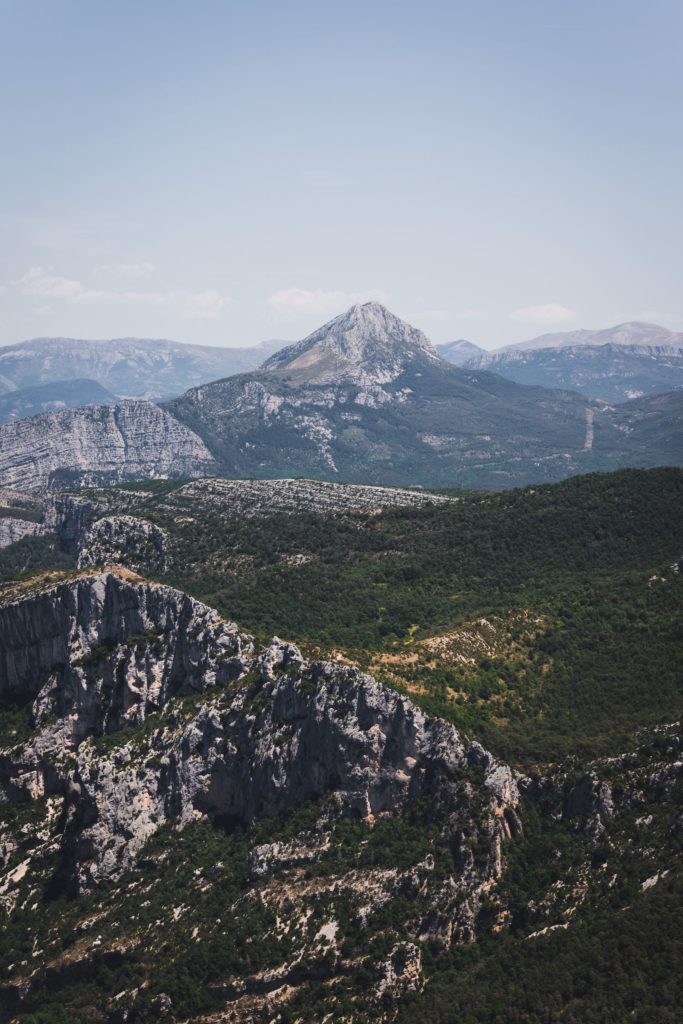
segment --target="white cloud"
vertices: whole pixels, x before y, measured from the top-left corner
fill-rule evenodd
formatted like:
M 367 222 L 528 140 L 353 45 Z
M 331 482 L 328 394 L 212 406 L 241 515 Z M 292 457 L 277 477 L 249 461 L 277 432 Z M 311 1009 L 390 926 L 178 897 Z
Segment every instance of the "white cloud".
M 12 284 L 22 295 L 43 299 L 60 300 L 69 304 L 98 303 L 116 305 L 149 307 L 167 310 L 186 320 L 216 319 L 232 300 L 213 289 L 191 292 L 183 290 L 158 291 L 115 291 L 88 288 L 77 280 L 54 275 L 43 267 L 34 267 Z M 46 309 L 44 301 L 36 312 L 44 313 Z
M 72 303 L 98 301 L 105 296 L 104 292 L 87 288 L 79 281 L 51 274 L 42 267 L 33 267 L 14 284 L 21 293 L 28 296 L 36 296 L 47 298 L 61 299 Z
M 186 319 L 192 320 L 205 319 L 215 319 L 231 303 L 231 299 L 222 295 L 213 289 L 206 289 L 200 292 L 190 293 L 186 292 L 180 293 L 175 293 L 175 300 L 179 307 L 180 314 Z
M 576 319 L 577 314 L 574 310 L 557 303 L 551 303 L 520 308 L 508 314 L 510 319 L 517 322 L 526 323 L 541 327 L 560 325 Z
M 383 291 L 376 289 L 360 292 L 352 292 L 317 289 L 311 290 L 296 288 L 279 290 L 267 298 L 266 304 L 276 316 L 294 318 L 341 313 L 351 305 L 369 301 L 387 302 L 387 296 Z

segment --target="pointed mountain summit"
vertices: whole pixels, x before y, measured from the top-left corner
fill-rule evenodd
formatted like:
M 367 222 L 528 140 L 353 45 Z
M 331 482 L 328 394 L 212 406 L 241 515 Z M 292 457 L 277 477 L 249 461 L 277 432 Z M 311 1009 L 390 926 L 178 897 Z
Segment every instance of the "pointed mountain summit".
M 377 301 L 353 305 L 349 310 L 330 321 L 299 342 L 289 346 L 269 358 L 261 369 L 304 382 L 324 384 L 354 383 L 362 385 L 390 383 L 409 367 L 414 369 L 418 363 L 438 363 L 440 358 L 435 348 L 423 333 L 400 319 Z
M 596 405 L 572 391 L 523 386 L 496 373 L 456 366 L 442 358 L 423 333 L 397 317 L 377 302 L 354 306 L 305 338 L 270 357 L 259 370 L 195 387 L 163 407 L 203 440 L 223 474 L 238 477 L 312 477 L 367 484 L 500 487 L 558 479 L 575 473 L 632 464 L 651 465 L 663 457 L 671 465 L 678 438 L 674 408 L 634 409 L 626 433 L 620 412 Z M 649 434 L 639 428 L 647 420 Z

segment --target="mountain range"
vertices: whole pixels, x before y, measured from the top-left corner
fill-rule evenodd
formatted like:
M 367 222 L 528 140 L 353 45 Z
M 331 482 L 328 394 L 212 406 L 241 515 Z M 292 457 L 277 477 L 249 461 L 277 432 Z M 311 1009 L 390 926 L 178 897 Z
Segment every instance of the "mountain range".
M 117 396 L 95 381 L 86 379 L 58 380 L 51 383 L 30 387 L 21 388 L 0 394 L 0 423 L 5 423 L 47 412 L 68 408 L 77 408 L 89 405 L 115 405 L 118 401 Z
M 228 376 L 256 370 L 269 356 L 291 350 L 292 346 L 274 339 L 249 347 L 226 348 L 148 339 L 117 339 L 98 341 L 61 338 L 38 338 L 0 349 L 0 395 L 51 384 L 54 389 L 45 400 L 42 396 L 18 398 L 17 411 L 6 419 L 41 411 L 40 401 L 49 401 L 52 408 L 92 404 L 93 382 L 118 398 L 143 398 L 157 401 L 175 398 L 190 388 Z M 612 403 L 683 388 L 683 335 L 650 323 L 628 322 L 603 330 L 578 330 L 547 335 L 489 351 L 465 339 L 438 344 L 435 349 L 444 361 L 470 369 L 486 369 L 521 383 L 578 391 L 587 397 Z
M 463 341 L 438 346 L 439 353 L 450 362 L 472 369 L 486 369 L 521 383 L 573 390 L 591 398 L 613 403 L 683 388 L 683 334 L 652 324 L 640 322 L 628 322 L 603 330 L 582 330 L 544 335 L 528 341 L 488 351 Z
M 65 338 L 39 338 L 0 348 L 0 394 L 45 384 L 53 384 L 76 378 L 94 381 L 120 398 L 144 398 L 156 400 L 176 396 L 192 385 L 255 368 L 269 355 L 285 343 L 278 341 L 265 341 L 253 347 L 232 348 L 192 345 L 165 340 L 127 338 L 95 341 Z
M 444 361 L 425 336 L 374 302 L 353 307 L 300 342 L 272 356 L 260 370 L 192 389 L 163 407 L 202 438 L 224 473 L 237 476 L 322 475 L 371 483 L 505 487 L 526 482 L 555 479 L 586 470 L 681 459 L 681 396 L 669 397 L 651 407 L 646 399 L 628 411 L 626 405 L 615 410 L 570 391 L 524 386 L 487 371 L 456 367 Z
M 112 410 L 94 406 L 39 415 L 0 426 L 0 485 L 39 490 L 71 482 L 110 482 L 146 476 L 198 476 L 211 472 L 256 478 L 301 476 L 331 478 L 339 481 L 400 486 L 472 486 L 501 488 L 556 479 L 591 470 L 680 463 L 683 450 L 683 391 L 645 397 L 613 407 L 568 390 L 524 385 L 482 368 L 457 367 L 445 361 L 424 334 L 375 302 L 355 305 L 302 340 L 271 355 L 260 369 L 202 384 L 159 406 L 146 402 L 126 402 Z

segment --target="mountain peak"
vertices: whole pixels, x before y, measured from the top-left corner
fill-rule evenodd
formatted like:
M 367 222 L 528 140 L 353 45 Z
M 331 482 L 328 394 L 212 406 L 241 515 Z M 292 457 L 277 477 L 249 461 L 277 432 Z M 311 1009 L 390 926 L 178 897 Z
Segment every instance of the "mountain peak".
M 437 353 L 446 361 L 458 366 L 463 366 L 471 359 L 477 358 L 483 355 L 485 351 L 479 346 L 465 339 L 459 339 L 437 345 Z
M 440 360 L 438 354 L 424 334 L 396 316 L 380 303 L 371 301 L 356 304 L 300 341 L 275 354 L 263 364 L 263 370 L 293 373 L 312 383 L 337 383 L 380 384 L 392 381 L 411 365 L 419 362 Z

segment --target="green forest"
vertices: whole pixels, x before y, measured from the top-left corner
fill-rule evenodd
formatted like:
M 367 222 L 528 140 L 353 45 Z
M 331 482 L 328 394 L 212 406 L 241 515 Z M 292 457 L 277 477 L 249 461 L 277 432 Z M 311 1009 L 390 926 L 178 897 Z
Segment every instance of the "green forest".
M 348 660 L 407 693 L 427 711 L 450 720 L 524 774 L 523 833 L 505 844 L 506 867 L 495 899 L 479 916 L 477 941 L 463 945 L 421 944 L 425 988 L 400 1000 L 364 1006 L 364 993 L 375 968 L 416 910 L 400 894 L 362 929 L 343 899 L 325 906 L 339 920 L 341 948 L 357 958 L 357 969 L 329 985 L 330 961 L 302 966 L 305 984 L 272 1018 L 279 1024 L 389 1020 L 402 1024 L 679 1024 L 683 990 L 680 870 L 683 791 L 670 772 L 680 758 L 683 699 L 683 573 L 677 570 L 683 551 L 683 470 L 657 469 L 589 475 L 550 485 L 499 493 L 461 492 L 453 504 L 384 511 L 374 515 L 305 513 L 237 519 L 175 497 L 181 483 L 148 482 L 97 492 L 97 500 L 118 509 L 127 494 L 143 495 L 136 513 L 167 530 L 170 546 L 167 571 L 150 568 L 147 575 L 193 594 L 266 643 L 274 634 L 298 643 L 307 656 Z M 372 867 L 405 869 L 431 855 L 444 880 L 453 869 L 452 854 L 437 821 L 428 815 L 383 821 L 370 836 L 357 821 L 321 822 L 319 806 L 306 806 L 287 820 L 254 822 L 249 829 L 205 823 L 157 835 L 135 870 L 79 902 L 47 889 L 39 931 L 28 907 L 8 920 L 2 964 L 31 953 L 29 939 L 64 956 L 82 920 L 96 914 L 100 934 L 114 943 L 135 923 L 162 954 L 150 961 L 145 943 L 117 956 L 95 954 L 79 969 L 48 970 L 35 979 L 30 1007 L 0 1012 L 1 1024 L 146 1024 L 160 1018 L 160 996 L 172 998 L 175 1019 L 233 1020 L 220 979 L 226 974 L 271 969 L 282 953 L 269 912 L 245 895 L 249 889 L 248 854 L 253 845 L 331 829 L 328 852 L 304 870 L 311 880 Z M 563 813 L 565 795 L 584 772 L 597 766 L 616 796 L 642 788 L 642 797 L 595 834 Z M 74 559 L 45 537 L 29 538 L 0 553 L 0 580 L 17 580 L 47 569 L 73 571 Z M 121 989 L 143 986 L 131 1014 L 100 1012 Z M 6 707 L 0 723 L 8 734 L 29 728 L 29 708 Z M 543 901 L 561 882 L 570 892 L 553 917 L 542 912 Z M 137 737 L 144 744 L 157 725 L 152 715 Z M 97 741 L 104 749 L 128 738 L 114 734 Z M 177 924 L 170 910 L 180 904 L 191 908 Z M 191 939 L 193 925 L 207 931 L 201 946 Z M 501 905 L 507 908 L 504 927 L 493 927 Z M 139 907 L 138 885 L 145 887 L 146 903 Z M 236 904 L 242 913 L 226 923 Z

